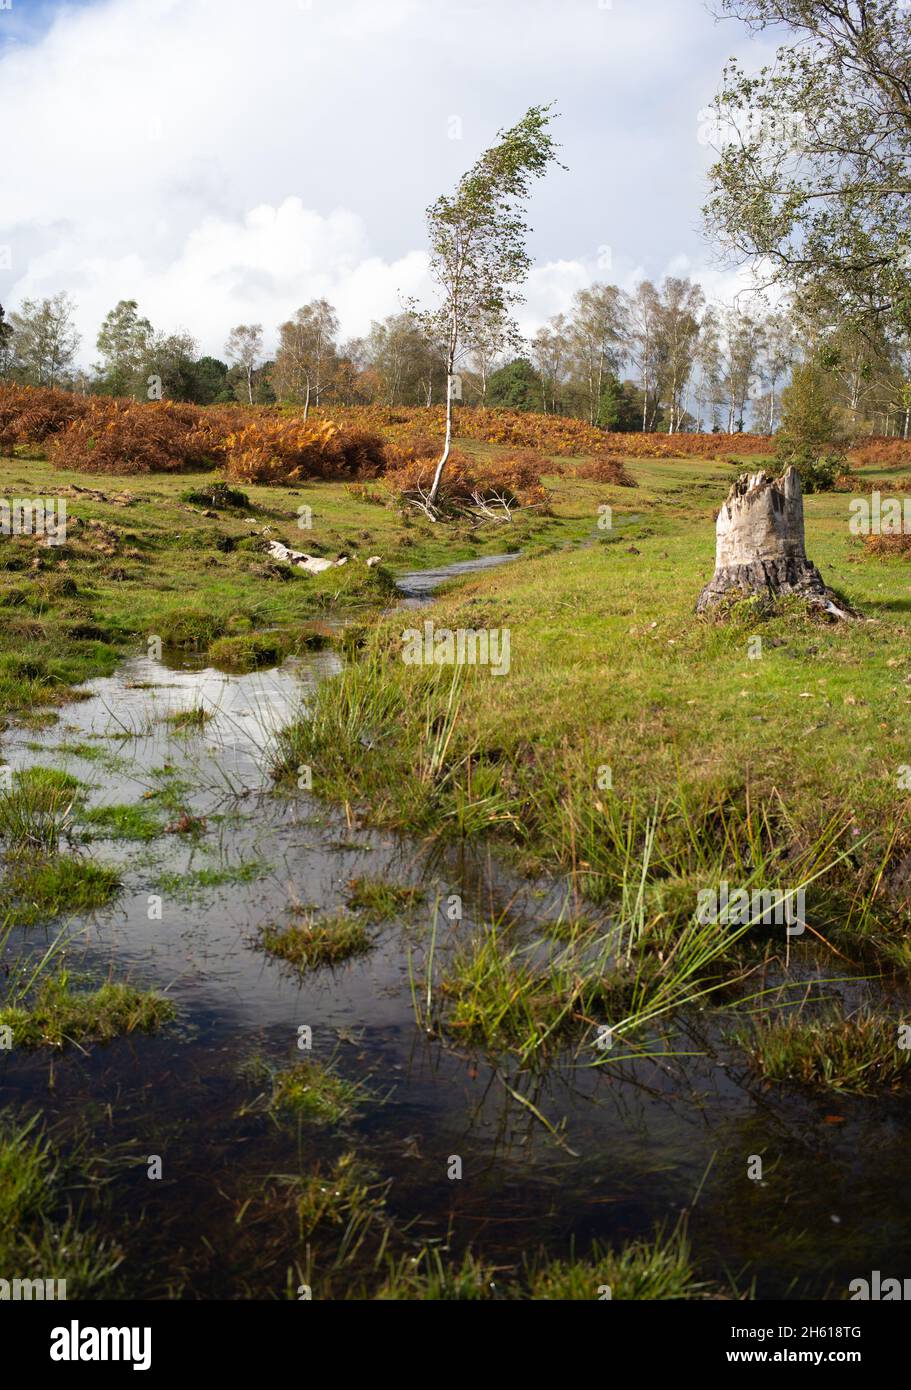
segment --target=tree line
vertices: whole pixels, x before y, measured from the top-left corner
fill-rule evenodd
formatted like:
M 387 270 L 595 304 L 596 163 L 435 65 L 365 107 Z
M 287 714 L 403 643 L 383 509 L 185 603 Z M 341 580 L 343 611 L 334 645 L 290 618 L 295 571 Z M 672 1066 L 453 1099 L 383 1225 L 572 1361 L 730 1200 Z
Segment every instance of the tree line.
M 517 341 L 491 321 L 474 324 L 457 382 L 458 401 L 572 416 L 612 431 L 776 432 L 781 420 L 782 395 L 796 362 L 813 357 L 825 370 L 831 403 L 851 432 L 908 436 L 911 417 L 911 345 L 883 323 L 859 327 L 816 302 L 799 310 L 793 304 L 770 310 L 761 304 L 718 306 L 706 303 L 701 288 L 690 280 L 668 277 L 658 286 L 643 280 L 631 294 L 599 282 L 576 293 L 569 312 L 554 315 L 527 341 Z M 223 359 L 201 354 L 189 332 L 157 332 L 132 299 L 119 302 L 105 317 L 96 339 L 98 361 L 89 372 L 75 365 L 80 341 L 74 326 L 75 304 L 65 293 L 41 300 L 28 300 L 7 316 L 0 306 L 0 379 L 106 395 L 163 398 L 200 404 L 288 402 L 308 411 L 325 405 L 434 405 L 445 401 L 447 377 L 445 346 L 418 316 L 406 309 L 374 323 L 366 336 L 341 341 L 337 311 L 324 299 L 313 300 L 278 327 L 276 352 L 266 357 L 262 324 L 236 325 L 226 341 Z

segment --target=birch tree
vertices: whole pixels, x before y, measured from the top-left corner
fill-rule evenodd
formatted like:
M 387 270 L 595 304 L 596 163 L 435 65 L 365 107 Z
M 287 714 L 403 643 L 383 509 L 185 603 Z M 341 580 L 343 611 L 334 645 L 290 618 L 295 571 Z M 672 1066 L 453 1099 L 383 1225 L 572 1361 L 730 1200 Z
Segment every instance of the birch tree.
M 453 195 L 442 195 L 426 212 L 431 253 L 430 273 L 439 293 L 439 306 L 424 316 L 429 337 L 439 337 L 444 344 L 447 387 L 445 440 L 427 499 L 428 512 L 433 515 L 443 474 L 451 452 L 456 366 L 466 348 L 468 328 L 483 315 L 507 319 L 511 308 L 522 301 L 520 288 L 532 265 L 526 247 L 529 230 L 523 214 L 533 180 L 544 176 L 551 164 L 557 163 L 555 143 L 549 131 L 554 109 L 550 106 L 532 106 L 515 126 L 498 134 L 497 141 L 460 180 Z
M 620 291 L 614 286 L 597 283 L 576 293 L 573 301 L 570 334 L 570 345 L 578 374 L 583 383 L 588 400 L 589 424 L 594 425 L 597 419 L 602 393 L 607 375 L 619 369 L 621 358 L 619 349 L 623 334 L 623 317 Z
M 253 378 L 256 367 L 262 356 L 263 332 L 261 323 L 253 325 L 239 325 L 231 330 L 225 347 L 226 357 L 242 369 L 246 383 L 249 404 L 253 405 Z

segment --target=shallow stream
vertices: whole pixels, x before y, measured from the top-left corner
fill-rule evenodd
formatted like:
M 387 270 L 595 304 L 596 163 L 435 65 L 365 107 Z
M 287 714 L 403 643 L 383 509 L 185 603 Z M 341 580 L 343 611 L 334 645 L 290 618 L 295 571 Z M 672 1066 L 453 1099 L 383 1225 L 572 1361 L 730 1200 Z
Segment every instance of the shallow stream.
M 71 924 L 70 967 L 167 991 L 179 1020 L 156 1037 L 135 1036 L 83 1052 L 74 1046 L 49 1062 L 47 1054 L 0 1053 L 0 1104 L 38 1105 L 61 1131 L 78 1117 L 95 1151 L 110 1157 L 106 1220 L 121 1239 L 128 1224 L 126 1276 L 131 1296 L 280 1297 L 299 1249 L 270 1228 L 258 1236 L 236 1214 L 269 1174 L 289 1173 L 352 1148 L 365 1156 L 381 1181 L 390 1181 L 389 1206 L 416 1244 L 448 1240 L 456 1253 L 470 1244 L 503 1267 L 542 1244 L 555 1256 L 646 1235 L 687 1208 L 696 1264 L 703 1276 L 773 1297 L 844 1296 L 849 1281 L 876 1270 L 901 1278 L 911 1263 L 905 1190 L 911 1114 L 904 1098 L 846 1100 L 761 1086 L 706 1016 L 682 1021 L 675 1049 L 690 1056 L 598 1067 L 566 1055 L 535 1076 L 449 1049 L 415 1022 L 411 975 L 422 982 L 434 918 L 439 949 L 503 912 L 532 928 L 559 917 L 568 889 L 564 883 L 521 883 L 510 869 L 485 857 L 432 856 L 418 843 L 361 825 L 307 795 L 275 792 L 268 771 L 270 738 L 315 687 L 340 669 L 338 655 L 320 652 L 267 673 L 233 677 L 180 660 L 129 659 L 110 679 L 98 679 L 48 732 L 9 730 L 3 753 L 12 766 L 56 765 L 91 785 L 91 805 L 132 803 L 166 786 L 207 826 L 197 839 L 170 832 L 147 843 L 96 840 L 90 852 L 121 869 L 124 887 L 112 908 Z M 347 882 L 360 874 L 423 887 L 427 900 L 415 913 L 377 928 L 374 950 L 349 964 L 300 977 L 256 948 L 256 928 L 303 906 L 335 911 L 344 906 Z M 256 1089 L 242 1071 L 253 1055 L 277 1065 L 299 1061 L 298 1029 L 312 1028 L 313 1054 L 367 1085 L 374 1099 L 344 1132 L 281 1129 L 262 1114 L 241 1113 Z M 402 578 L 404 603 L 425 604 L 441 583 L 489 564 L 487 560 Z M 167 716 L 203 704 L 212 717 L 199 732 L 177 733 Z M 463 897 L 465 919 L 452 924 L 443 910 L 450 893 Z M 161 1154 L 164 1178 L 150 1183 L 145 1159 Z M 41 948 L 45 931 L 31 927 L 18 944 Z M 753 1154 L 764 1157 L 764 1181 L 748 1177 Z M 462 1180 L 447 1177 L 450 1156 L 462 1157 Z M 149 918 L 150 894 L 162 898 L 161 921 Z M 514 1092 L 529 1100 L 556 1134 Z

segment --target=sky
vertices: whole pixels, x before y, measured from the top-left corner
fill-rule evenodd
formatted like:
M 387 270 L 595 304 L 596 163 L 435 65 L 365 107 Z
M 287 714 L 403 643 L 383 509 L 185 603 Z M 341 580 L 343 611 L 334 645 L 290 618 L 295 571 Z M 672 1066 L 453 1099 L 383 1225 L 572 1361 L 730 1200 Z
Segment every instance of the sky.
M 518 318 L 525 333 L 569 306 L 574 292 L 596 280 L 632 287 L 638 279 L 691 274 L 715 300 L 729 299 L 747 283 L 747 270 L 725 267 L 700 227 L 711 152 L 702 119 L 729 55 L 756 67 L 772 53 L 769 37 L 752 37 L 735 20 L 717 20 L 703 0 L 87 0 L 63 5 L 40 0 L 0 0 L 0 93 L 7 121 L 0 215 L 0 304 L 9 307 L 66 289 L 76 301 L 83 365 L 96 360 L 95 339 L 103 315 L 120 299 L 131 297 L 159 330 L 192 332 L 202 350 L 220 357 L 233 324 L 261 322 L 267 349 L 276 342 L 278 325 L 312 298 L 326 296 L 339 311 L 343 338 L 359 335 L 410 297 L 429 298 L 425 211 L 530 104 L 557 103 L 555 131 L 567 170 L 553 169 L 534 189 L 530 209 L 532 270 Z

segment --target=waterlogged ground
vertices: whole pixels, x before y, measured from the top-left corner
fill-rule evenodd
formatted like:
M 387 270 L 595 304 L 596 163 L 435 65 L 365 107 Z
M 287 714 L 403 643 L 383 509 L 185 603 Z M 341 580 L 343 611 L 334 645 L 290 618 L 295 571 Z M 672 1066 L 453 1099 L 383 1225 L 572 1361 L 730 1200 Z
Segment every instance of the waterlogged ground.
M 105 1180 L 84 1195 L 91 1220 L 127 1251 L 121 1271 L 126 1296 L 283 1297 L 307 1261 L 293 1221 L 281 1207 L 264 1211 L 259 1200 L 268 1183 L 356 1151 L 389 1188 L 389 1210 L 415 1250 L 432 1242 L 458 1254 L 469 1245 L 506 1270 L 540 1244 L 556 1257 L 645 1235 L 687 1211 L 695 1264 L 701 1277 L 764 1297 L 845 1297 L 848 1283 L 877 1269 L 900 1275 L 911 1257 L 904 1196 L 911 1118 L 904 1098 L 851 1099 L 762 1086 L 723 1038 L 728 1022 L 707 1013 L 682 1021 L 667 1045 L 677 1055 L 601 1065 L 603 1053 L 559 1056 L 537 1075 L 445 1045 L 418 1025 L 414 999 L 426 989 L 430 949 L 440 958 L 475 928 L 504 914 L 530 935 L 562 913 L 569 889 L 562 883 L 524 884 L 490 859 L 440 858 L 420 845 L 360 825 L 346 808 L 330 809 L 308 792 L 276 792 L 269 777 L 270 741 L 310 691 L 339 669 L 340 658 L 328 651 L 259 675 L 233 676 L 172 661 L 131 660 L 45 731 L 10 730 L 3 753 L 14 769 L 42 765 L 65 769 L 89 785 L 89 806 L 143 804 L 161 823 L 148 840 L 96 839 L 82 849 L 121 870 L 124 889 L 111 909 L 70 923 L 69 968 L 164 990 L 177 1008 L 177 1022 L 155 1037 L 134 1036 L 84 1051 L 0 1053 L 0 1103 L 42 1108 L 56 1137 L 78 1132 L 100 1161 Z M 300 976 L 256 947 L 259 926 L 289 921 L 289 908 L 337 912 L 357 875 L 421 887 L 423 899 L 401 919 L 372 924 L 373 950 L 338 968 Z M 252 1058 L 285 1066 L 313 1054 L 370 1092 L 344 1127 L 279 1126 L 254 1103 L 263 1086 L 249 1070 Z M 407 603 L 418 605 L 457 569 L 401 581 Z M 60 923 L 18 934 L 11 949 L 41 950 Z M 169 716 L 202 706 L 211 717 L 200 729 L 178 733 Z M 205 819 L 194 836 L 173 828 L 182 814 Z M 319 1298 L 326 1257 L 307 1273 Z M 831 962 L 807 959 L 807 973 L 834 974 Z M 297 1049 L 300 1028 L 312 1029 L 312 1054 Z M 463 900 L 462 921 L 447 916 L 452 894 Z M 148 1159 L 161 1156 L 162 1179 L 149 1180 Z M 755 1155 L 765 1164 L 761 1183 L 748 1176 Z M 449 1178 L 452 1156 L 461 1158 L 462 1179 Z

